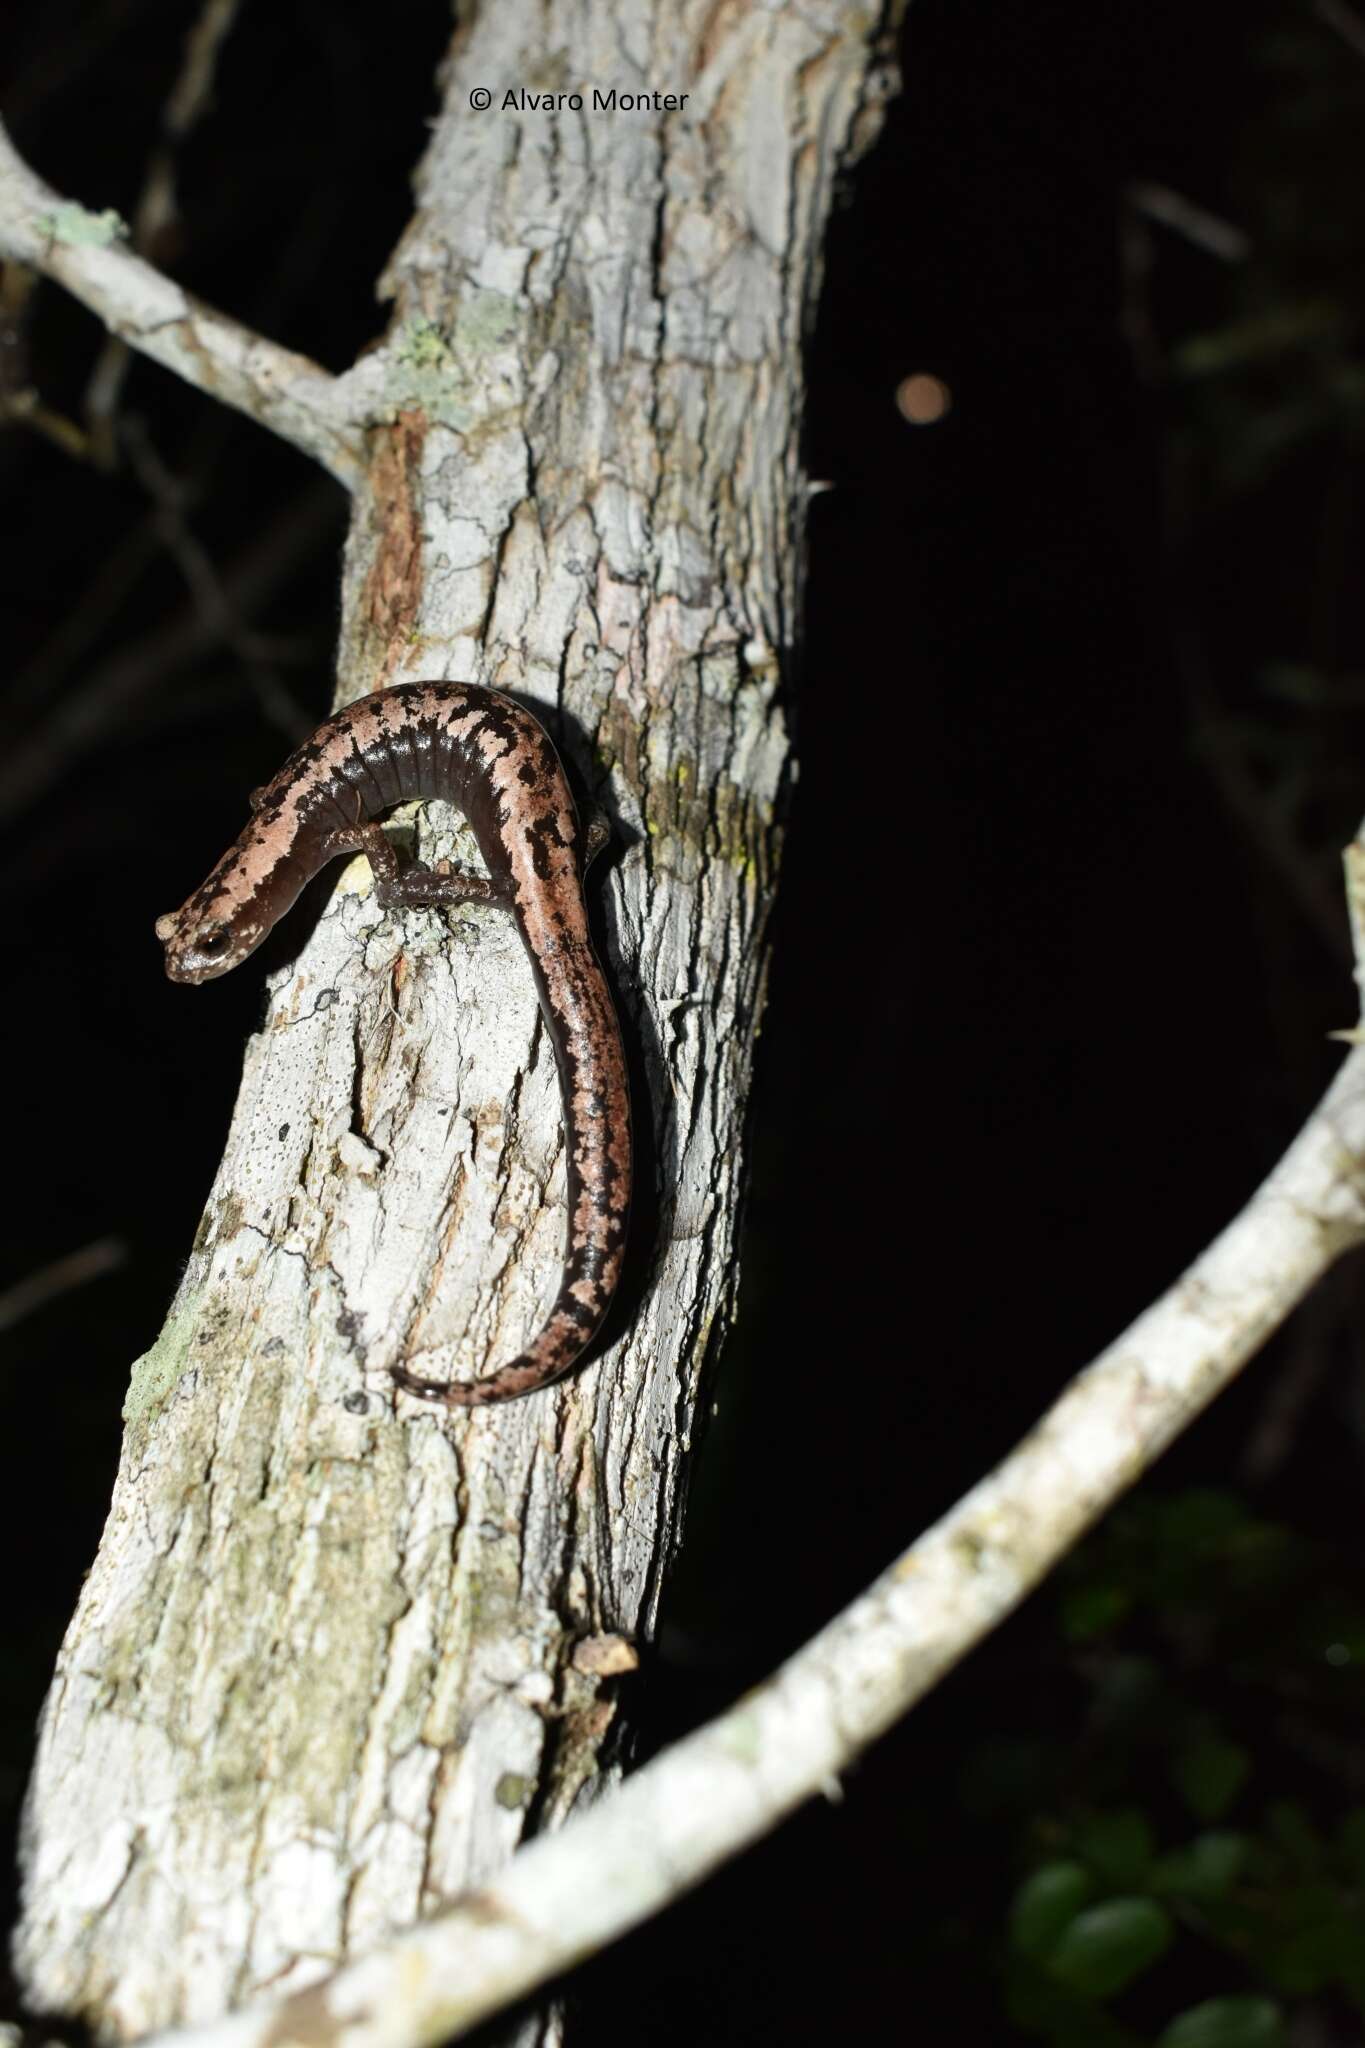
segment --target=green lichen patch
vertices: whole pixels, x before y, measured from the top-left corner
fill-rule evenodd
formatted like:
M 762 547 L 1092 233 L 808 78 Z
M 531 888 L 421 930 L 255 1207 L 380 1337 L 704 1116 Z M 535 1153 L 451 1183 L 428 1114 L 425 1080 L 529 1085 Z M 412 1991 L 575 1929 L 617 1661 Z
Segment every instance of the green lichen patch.
M 199 1328 L 199 1300 L 192 1296 L 173 1307 L 159 1336 L 151 1348 L 134 1362 L 122 1412 L 125 1424 L 130 1430 L 150 1420 L 165 1402 L 187 1369 L 190 1350 Z
M 463 432 L 473 426 L 487 410 L 478 400 L 484 358 L 512 337 L 517 323 L 516 302 L 501 292 L 475 289 L 464 294 L 449 334 L 431 320 L 411 320 L 398 332 L 390 353 L 382 392 L 387 416 L 418 409 L 429 419 Z
M 420 319 L 408 323 L 400 332 L 394 350 L 395 361 L 419 369 L 445 369 L 453 362 L 453 355 L 449 344 L 435 323 Z
M 44 216 L 40 226 L 52 242 L 75 247 L 107 247 L 128 235 L 127 225 L 117 211 L 111 208 L 94 214 L 73 201 L 58 204 L 51 214 Z
M 475 418 L 467 379 L 447 339 L 433 323 L 416 320 L 402 330 L 389 359 L 383 387 L 384 414 L 391 419 L 406 411 L 420 411 L 426 418 L 463 431 Z
M 719 1722 L 717 1731 L 720 1744 L 728 1753 L 745 1765 L 757 1764 L 762 1753 L 762 1722 L 757 1710 L 741 1702 Z
M 505 294 L 489 289 L 475 289 L 464 294 L 457 315 L 453 340 L 453 352 L 458 357 L 494 349 L 510 338 L 516 327 L 516 303 Z

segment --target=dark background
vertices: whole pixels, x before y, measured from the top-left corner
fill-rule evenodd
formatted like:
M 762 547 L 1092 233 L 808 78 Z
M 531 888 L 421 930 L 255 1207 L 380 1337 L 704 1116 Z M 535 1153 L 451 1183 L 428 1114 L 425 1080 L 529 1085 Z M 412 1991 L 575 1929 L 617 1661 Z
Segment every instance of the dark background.
M 810 521 L 806 637 L 792 696 L 801 756 L 756 1088 L 740 1325 L 722 1359 L 657 1657 L 638 1688 L 647 1748 L 714 1712 L 805 1637 L 962 1492 L 1240 1206 L 1330 1079 L 1355 1002 L 1337 856 L 1365 810 L 1365 626 L 1359 577 L 1365 365 L 1365 21 L 1337 3 L 1164 6 L 917 0 L 906 43 L 906 89 L 837 209 L 809 372 Z M 848 1778 L 841 1805 L 821 1805 L 575 1980 L 585 2040 L 810 2043 L 880 2028 L 1140 2045 L 1201 1999 L 1266 1998 L 1296 2044 L 1363 2041 L 1360 1983 L 1365 1615 L 1360 1279 L 1340 1271 L 1064 1573 Z M 0 340 L 6 400 L 35 388 L 46 412 L 0 434 L 3 914 L 10 1225 L 0 1255 L 0 1292 L 95 1240 L 118 1239 L 122 1262 L 5 1331 L 0 1494 L 10 1509 L 0 1791 L 12 1829 L 50 1666 L 107 1508 L 128 1362 L 154 1338 L 209 1186 L 261 991 L 250 971 L 193 997 L 165 983 L 150 926 L 240 827 L 243 796 L 328 706 L 343 498 L 305 460 L 144 361 L 130 367 L 112 442 L 68 448 L 102 339 L 90 317 L 45 285 Z M 155 256 L 215 304 L 338 370 L 384 326 L 372 283 L 404 224 L 450 18 L 435 0 L 398 10 L 245 0 L 208 108 L 176 153 L 179 216 Z M 132 217 L 181 52 L 188 11 L 165 0 L 47 0 L 12 17 L 0 100 L 21 149 L 58 189 Z M 1095 1898 L 1161 1899 L 1168 1945 L 1108 1992 L 1059 1982 L 1009 1935 L 1019 1885 L 1060 1858 L 1086 1867 Z M 1169 1858 L 1211 1831 L 1245 1845 L 1238 1881 L 1215 1901 L 1182 1895 Z M 935 426 L 904 422 L 894 392 L 916 370 L 944 380 L 952 407 Z M 1240 231 L 1161 225 L 1158 186 Z

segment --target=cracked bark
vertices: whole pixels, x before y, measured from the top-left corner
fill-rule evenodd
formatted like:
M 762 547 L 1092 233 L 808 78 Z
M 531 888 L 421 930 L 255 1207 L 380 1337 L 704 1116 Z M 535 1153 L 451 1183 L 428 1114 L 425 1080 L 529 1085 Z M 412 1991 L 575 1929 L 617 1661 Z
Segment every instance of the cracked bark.
M 798 459 L 800 342 L 834 176 L 875 129 L 885 22 L 836 0 L 758 6 L 707 0 L 548 1 L 477 9 L 458 31 L 413 219 L 383 282 L 395 309 L 387 342 L 323 395 L 331 418 L 345 397 L 361 462 L 343 577 L 340 701 L 389 682 L 448 675 L 508 688 L 541 708 L 588 800 L 604 803 L 617 827 L 615 856 L 593 885 L 609 968 L 636 1057 L 645 1228 L 627 1310 L 596 1362 L 548 1394 L 451 1418 L 391 1397 L 387 1366 L 414 1349 L 465 1375 L 515 1352 L 554 1292 L 562 1239 L 563 1155 L 553 1063 L 513 924 L 496 910 L 382 915 L 361 859 L 342 872 L 292 964 L 271 979 L 265 1025 L 252 1041 L 222 1166 L 166 1328 L 133 1372 L 115 1500 L 46 1704 L 28 1811 L 19 1970 L 30 2000 L 117 2037 L 215 2015 L 265 1988 L 299 1987 L 501 1867 L 527 1829 L 553 1826 L 619 1769 L 635 1646 L 649 1638 L 680 1515 L 680 1485 L 700 1376 L 729 1315 L 742 1128 L 789 757 L 778 684 L 792 655 L 804 486 Z M 501 113 L 504 89 L 688 91 L 687 114 Z M 459 822 L 435 805 L 409 822 L 424 856 L 479 865 Z M 472 86 L 493 90 L 493 110 L 470 114 Z M 199 875 L 165 876 L 168 903 Z

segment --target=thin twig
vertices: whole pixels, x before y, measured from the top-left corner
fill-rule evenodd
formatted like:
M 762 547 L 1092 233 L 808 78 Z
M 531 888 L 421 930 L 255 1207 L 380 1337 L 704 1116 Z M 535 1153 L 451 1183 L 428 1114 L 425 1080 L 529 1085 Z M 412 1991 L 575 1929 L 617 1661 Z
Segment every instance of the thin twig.
M 1240 264 L 1248 259 L 1252 251 L 1251 238 L 1246 232 L 1166 186 L 1152 182 L 1136 182 L 1129 187 L 1129 197 L 1133 206 L 1148 218 L 1179 234 L 1192 245 L 1225 263 Z
M 161 551 L 154 516 L 150 513 L 130 527 L 97 566 L 89 582 L 27 665 L 5 686 L 6 709 L 20 711 L 19 729 L 26 729 L 33 717 L 33 707 L 55 696 L 75 664 L 100 641 L 123 603 Z
M 46 1265 L 0 1293 L 0 1330 L 7 1330 L 54 1299 L 120 1266 L 126 1258 L 127 1248 L 122 1240 L 109 1236 L 95 1241 Z
M 314 457 L 349 487 L 361 467 L 361 431 L 353 406 L 355 392 L 307 358 L 278 346 L 212 309 L 120 245 L 123 224 L 112 214 L 93 214 L 55 194 L 18 156 L 4 130 L 0 127 L 0 258 L 21 263 L 64 285 L 114 332 L 200 389 L 237 408 Z
M 166 626 L 124 648 L 91 671 L 79 687 L 66 693 L 43 722 L 10 748 L 0 762 L 0 821 L 13 819 L 37 803 L 67 767 L 125 719 L 131 706 L 145 698 L 187 661 L 220 643 L 221 635 L 198 607 L 190 606 Z M 337 501 L 331 488 L 320 484 L 284 509 L 222 581 L 233 613 L 244 618 L 291 574 L 337 525 Z
M 0 396 L 0 420 L 11 421 L 30 428 L 57 447 L 64 454 L 78 461 L 90 461 L 92 453 L 91 438 L 84 428 L 58 411 L 44 404 L 35 388 L 29 387 Z
M 1238 1478 L 1250 1489 L 1263 1488 L 1285 1464 L 1300 1436 L 1304 1414 L 1313 1406 L 1337 1362 L 1339 1350 L 1335 1340 L 1343 1320 L 1343 1298 L 1335 1285 L 1318 1290 L 1305 1304 L 1293 1326 L 1293 1342 L 1281 1348 L 1279 1368 L 1266 1387 L 1261 1408 L 1238 1461 Z
M 89 0 L 89 4 L 68 12 L 59 35 L 49 35 L 37 42 L 27 68 L 6 78 L 5 101 L 9 121 L 21 126 L 75 79 L 98 77 L 112 47 L 127 36 L 138 12 L 147 13 L 147 0 Z M 16 20 L 12 12 L 8 26 Z
M 211 636 L 231 649 L 240 659 L 265 715 L 295 745 L 316 723 L 295 700 L 268 659 L 268 648 L 262 636 L 253 631 L 233 602 L 208 553 L 191 530 L 187 516 L 187 490 L 164 466 L 142 421 L 129 418 L 122 432 L 134 469 L 156 507 L 155 520 L 161 539 L 177 566 Z
M 89 583 L 45 644 L 5 687 L 5 700 L 12 706 L 26 706 L 55 697 L 76 663 L 103 640 L 123 603 L 139 585 L 150 564 L 159 558 L 162 544 L 154 511 L 135 523 L 97 566 Z M 181 465 L 182 476 L 193 479 L 197 498 L 207 496 L 215 462 L 232 440 L 232 417 L 223 407 L 202 408 Z M 308 274 L 298 249 L 288 245 L 281 252 L 281 286 L 296 288 Z M 3 280 L 33 274 L 11 266 L 2 273 Z M 283 302 L 288 290 L 277 288 L 265 294 L 269 300 Z M 22 723 L 26 729 L 33 714 L 25 709 Z
M 216 2024 L 160 2035 L 157 2048 L 253 2048 L 306 2039 L 315 2048 L 423 2048 L 460 2035 L 645 1920 L 822 1790 L 1021 1602 L 1072 1545 L 1225 1386 L 1333 1262 L 1365 1239 L 1365 1050 L 1357 1049 L 1280 1163 L 1240 1215 L 1184 1276 L 1077 1379 L 1014 1452 L 827 1628 L 767 1681 L 706 1727 L 671 1748 L 558 1834 L 536 1838 L 487 1884 L 412 1932 L 288 1999 L 255 2005 Z
M 27 329 L 37 278 L 33 272 L 17 264 L 0 267 L 0 424 L 17 423 L 37 431 L 73 458 L 84 461 L 91 455 L 89 436 L 81 426 L 44 404 L 28 377 L 27 352 Z
M 1365 21 L 1343 0 L 1316 0 L 1315 11 L 1321 20 L 1336 32 L 1358 56 L 1365 57 Z
M 218 55 L 236 17 L 241 0 L 206 0 L 186 39 L 183 61 L 163 114 L 161 134 L 150 155 L 138 203 L 133 212 L 131 242 L 138 254 L 152 260 L 158 252 L 158 244 L 178 218 L 177 158 L 180 147 L 210 105 Z M 101 351 L 87 386 L 85 410 L 97 459 L 109 466 L 114 460 L 114 421 L 130 361 L 129 343 L 111 334 Z
M 1338 965 L 1351 963 L 1351 951 L 1342 902 L 1282 814 L 1262 790 L 1220 713 L 1212 683 L 1195 637 L 1190 632 L 1176 632 L 1175 653 L 1188 689 L 1200 759 L 1230 814 L 1243 826 L 1256 850 L 1275 868 L 1305 919 Z

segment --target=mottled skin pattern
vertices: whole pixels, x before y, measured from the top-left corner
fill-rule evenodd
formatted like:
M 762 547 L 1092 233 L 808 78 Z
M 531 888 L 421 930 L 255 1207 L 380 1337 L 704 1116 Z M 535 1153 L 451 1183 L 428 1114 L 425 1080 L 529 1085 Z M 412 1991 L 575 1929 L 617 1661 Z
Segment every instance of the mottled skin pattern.
M 575 1363 L 601 1324 L 618 1283 L 630 1203 L 631 1151 L 628 1085 L 618 1019 L 588 931 L 581 877 L 606 834 L 595 822 L 583 831 L 554 745 L 535 717 L 500 692 L 467 684 L 435 682 L 397 685 L 364 698 L 325 721 L 251 800 L 253 816 L 241 835 L 182 908 L 156 921 L 170 978 L 195 985 L 229 971 L 253 951 L 326 861 L 360 850 L 371 860 L 379 902 L 389 908 L 494 903 L 512 910 L 530 958 L 559 1073 L 567 1155 L 568 1234 L 560 1289 L 544 1327 L 520 1356 L 474 1384 L 434 1382 L 393 1367 L 398 1384 L 412 1393 L 460 1406 L 478 1406 L 522 1395 L 555 1380 Z M 400 865 L 375 816 L 403 800 L 448 800 L 468 818 L 489 873 L 487 878 Z

